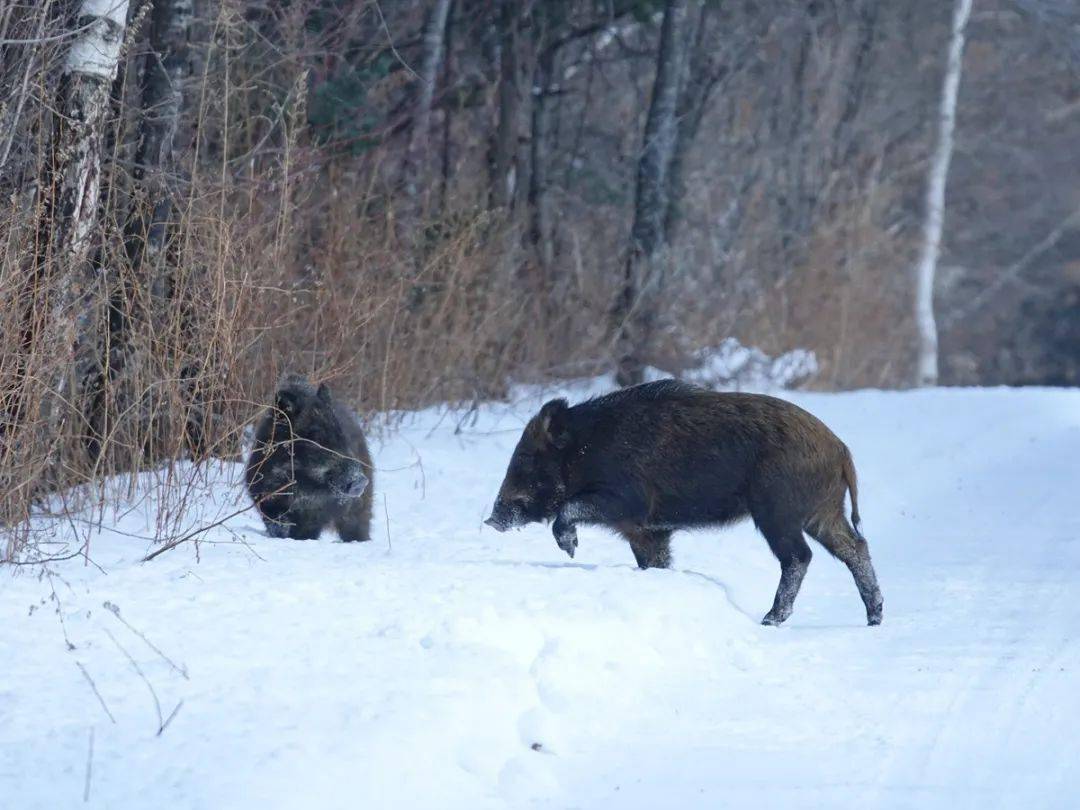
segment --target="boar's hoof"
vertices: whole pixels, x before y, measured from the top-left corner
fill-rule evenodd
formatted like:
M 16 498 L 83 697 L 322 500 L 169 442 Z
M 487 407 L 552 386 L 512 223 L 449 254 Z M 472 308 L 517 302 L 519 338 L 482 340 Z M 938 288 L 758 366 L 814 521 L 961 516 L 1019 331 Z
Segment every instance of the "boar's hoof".
M 771 611 L 762 619 L 761 624 L 765 626 L 778 626 L 784 622 L 787 617 L 778 615 Z
M 556 534 L 556 540 L 559 548 L 568 554 L 570 558 L 574 558 L 575 550 L 578 544 L 576 528 L 570 527 Z
M 266 520 L 267 533 L 270 537 L 282 539 L 289 537 L 292 530 L 293 524 L 288 522 Z

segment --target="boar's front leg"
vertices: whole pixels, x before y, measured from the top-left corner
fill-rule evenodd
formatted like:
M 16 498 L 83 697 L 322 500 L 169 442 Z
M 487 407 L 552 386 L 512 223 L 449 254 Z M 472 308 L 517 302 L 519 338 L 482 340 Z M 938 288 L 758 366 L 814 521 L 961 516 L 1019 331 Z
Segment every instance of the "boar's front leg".
M 578 542 L 576 527 L 578 523 L 595 523 L 612 524 L 624 519 L 626 505 L 616 498 L 598 492 L 578 495 L 565 502 L 558 512 L 552 527 L 553 534 L 559 547 L 573 559 Z
M 568 554 L 570 558 L 574 558 L 575 550 L 578 545 L 577 533 L 575 524 L 564 518 L 563 514 L 560 512 L 553 524 L 552 531 L 557 543 L 558 547 Z

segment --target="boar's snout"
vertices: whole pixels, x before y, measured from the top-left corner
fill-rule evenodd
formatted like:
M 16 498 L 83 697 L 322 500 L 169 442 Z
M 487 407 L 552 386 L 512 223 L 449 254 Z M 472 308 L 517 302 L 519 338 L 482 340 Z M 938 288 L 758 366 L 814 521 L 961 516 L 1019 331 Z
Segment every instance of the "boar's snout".
M 520 504 L 500 498 L 496 501 L 489 518 L 484 521 L 486 525 L 490 526 L 500 532 L 504 532 L 512 528 L 524 525 L 527 521 Z
M 342 488 L 343 495 L 348 498 L 358 498 L 362 496 L 368 487 L 369 479 L 361 470 L 355 470 L 349 479 L 347 480 Z
M 327 485 L 337 498 L 345 500 L 359 498 L 363 495 L 369 484 L 369 479 L 358 462 L 351 462 L 330 472 L 327 476 Z

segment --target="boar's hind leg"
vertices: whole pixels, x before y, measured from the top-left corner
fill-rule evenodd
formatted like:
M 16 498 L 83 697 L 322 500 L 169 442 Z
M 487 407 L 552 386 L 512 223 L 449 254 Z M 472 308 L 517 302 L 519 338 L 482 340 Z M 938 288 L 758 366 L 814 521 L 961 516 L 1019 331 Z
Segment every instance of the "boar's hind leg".
M 298 507 L 295 503 L 293 507 L 283 518 L 291 524 L 287 536 L 292 539 L 306 540 L 311 539 L 317 539 L 320 535 L 325 521 L 319 511 L 310 506 Z
M 866 609 L 868 625 L 880 625 L 882 620 L 883 601 L 866 541 L 848 522 L 844 515 L 837 518 L 812 525 L 807 528 L 808 533 L 848 567 L 852 574 Z
M 365 542 L 370 540 L 370 526 L 371 510 L 370 501 L 363 499 L 355 499 L 343 507 L 335 519 L 334 523 L 340 538 L 344 542 Z
M 619 531 L 630 545 L 638 565 L 640 569 L 657 568 L 669 568 L 671 563 L 670 550 L 670 543 L 671 531 L 634 527 L 620 526 Z
M 782 528 L 758 524 L 759 528 L 765 536 L 770 548 L 779 561 L 781 568 L 781 576 L 772 608 L 761 621 L 765 625 L 779 625 L 791 615 L 794 601 L 802 584 L 812 553 L 799 527 Z

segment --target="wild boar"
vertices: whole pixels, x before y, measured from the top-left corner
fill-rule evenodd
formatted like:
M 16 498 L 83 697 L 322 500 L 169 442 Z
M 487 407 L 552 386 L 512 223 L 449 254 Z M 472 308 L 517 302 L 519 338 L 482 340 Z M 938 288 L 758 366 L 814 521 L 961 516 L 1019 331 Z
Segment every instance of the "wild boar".
M 849 567 L 866 608 L 868 625 L 881 624 L 883 602 L 865 538 L 860 534 L 855 470 L 849 448 L 815 416 L 789 402 L 769 396 L 740 393 L 716 393 L 671 379 L 635 386 L 570 406 L 565 399 L 550 400 L 526 426 L 518 443 L 487 524 L 501 531 L 539 521 L 552 520 L 557 545 L 572 557 L 577 546 L 577 524 L 598 524 L 615 530 L 627 540 L 641 569 L 670 567 L 670 538 L 674 530 L 719 526 L 750 516 L 781 564 L 781 577 L 774 601 L 762 624 L 777 625 L 788 619 L 812 555 L 804 531 Z M 852 524 L 845 515 L 845 493 L 851 494 Z
M 248 490 L 271 536 L 304 539 L 316 539 L 325 527 L 333 525 L 344 542 L 370 540 L 373 466 L 358 418 L 352 410 L 334 400 L 329 388 L 324 383 L 316 389 L 304 376 L 290 374 L 282 378 L 276 393 L 274 405 L 261 416 L 256 429 L 254 447 L 246 468 Z

